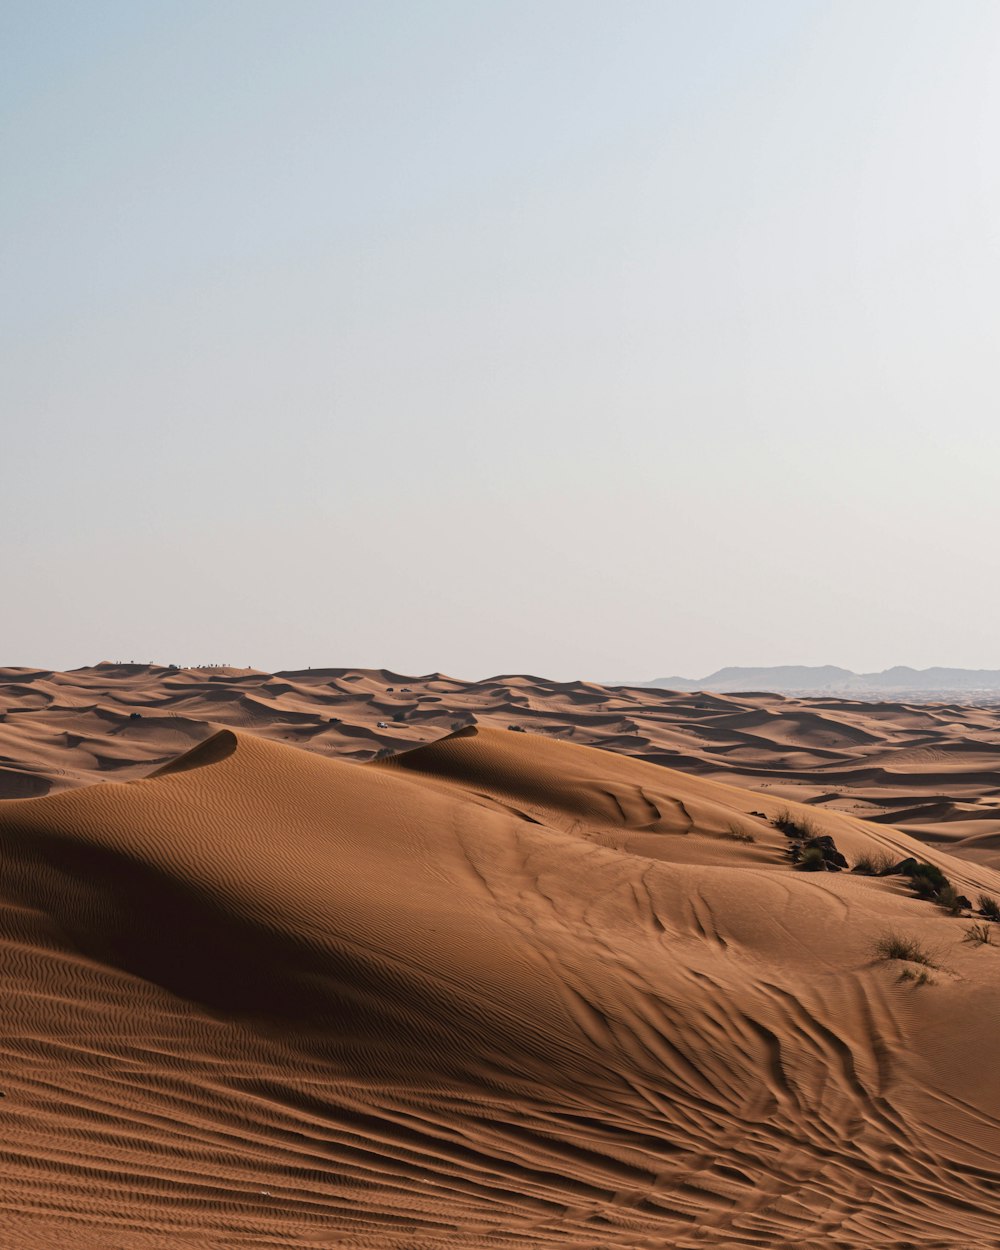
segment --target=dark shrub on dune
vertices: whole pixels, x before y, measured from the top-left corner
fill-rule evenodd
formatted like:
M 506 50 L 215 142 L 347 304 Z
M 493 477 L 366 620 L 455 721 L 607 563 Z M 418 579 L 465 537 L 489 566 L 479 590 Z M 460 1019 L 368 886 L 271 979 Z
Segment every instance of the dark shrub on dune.
M 1000 922 L 1000 903 L 994 898 L 985 894 L 981 894 L 978 899 L 980 913 L 989 920 L 996 922 Z
M 804 841 L 816 837 L 816 828 L 808 818 L 796 818 L 786 809 L 771 820 L 772 825 L 791 839 Z
M 934 865 L 927 863 L 917 863 L 908 874 L 914 891 L 922 898 L 937 898 L 950 884 L 944 873 Z
M 937 903 L 953 915 L 957 915 L 964 909 L 970 909 L 972 905 L 970 900 L 959 892 L 940 869 L 929 863 L 908 859 L 897 865 L 894 871 L 909 878 L 911 886 L 918 897 Z
M 802 871 L 827 871 L 827 864 L 822 851 L 819 847 L 812 846 L 805 849 L 802 853 L 797 866 Z

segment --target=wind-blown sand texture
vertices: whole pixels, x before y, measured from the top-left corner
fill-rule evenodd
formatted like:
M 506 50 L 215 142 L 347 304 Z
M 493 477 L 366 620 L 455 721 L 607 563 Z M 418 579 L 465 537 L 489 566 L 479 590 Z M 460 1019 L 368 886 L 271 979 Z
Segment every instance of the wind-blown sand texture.
M 442 676 L 406 677 L 383 670 L 329 669 L 272 674 L 236 669 L 174 670 L 146 665 L 101 665 L 68 673 L 0 668 L 0 797 L 30 796 L 99 780 L 137 778 L 225 725 L 327 754 L 364 762 L 381 749 L 400 752 L 472 723 L 503 729 L 510 726 L 602 748 L 814 805 L 892 824 L 953 854 L 1000 867 L 1000 708 L 937 704 L 873 703 L 829 698 L 793 699 L 771 694 L 729 695 L 596 686 L 586 682 L 559 683 L 529 676 L 500 677 L 477 683 Z
M 831 835 L 850 861 L 873 849 L 932 860 L 971 898 L 1000 892 L 996 870 L 925 847 L 892 827 L 551 738 L 484 727 L 413 726 L 439 740 L 397 757 L 359 765 L 272 739 L 309 728 L 286 703 L 308 703 L 309 678 L 239 678 L 152 674 L 134 696 L 143 722 L 128 721 L 128 698 L 87 695 L 77 673 L 76 703 L 56 676 L 21 682 L 45 709 L 8 715 L 5 727 L 36 746 L 39 781 L 57 780 L 58 759 L 123 759 L 110 781 L 0 803 L 4 1019 L 0 1243 L 12 1250 L 326 1246 L 427 1250 L 448 1247 L 1000 1247 L 1000 945 L 964 942 L 969 922 L 915 898 L 899 879 L 795 871 L 772 820 L 785 809 Z M 149 725 L 190 700 L 179 734 L 206 735 L 192 709 L 216 705 L 252 717 L 270 681 L 293 688 L 263 734 L 221 729 L 143 779 L 119 783 L 170 729 Z M 889 929 L 921 941 L 935 967 L 875 958 L 871 944 Z M 57 717 L 118 728 L 53 746 Z M 378 739 L 320 727 L 315 695 L 311 731 L 368 752 Z M 589 687 L 551 688 L 547 701 L 632 697 Z M 539 699 L 524 678 L 522 716 Z M 389 704 L 368 674 L 370 703 Z M 94 780 L 83 766 L 65 781 Z

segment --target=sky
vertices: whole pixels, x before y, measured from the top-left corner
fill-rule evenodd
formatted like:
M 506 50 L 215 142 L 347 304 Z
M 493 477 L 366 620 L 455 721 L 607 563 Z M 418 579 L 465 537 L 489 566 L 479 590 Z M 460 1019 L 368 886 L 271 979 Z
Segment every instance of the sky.
M 284 668 L 354 664 L 475 678 L 509 671 L 601 681 L 704 675 L 725 664 L 834 663 L 865 672 L 897 664 L 1000 668 L 1000 6 L 993 0 L 405 0 L 5 1 L 0 10 L 0 366 L 3 379 L 0 454 L 0 663 L 65 668 L 111 659 Z

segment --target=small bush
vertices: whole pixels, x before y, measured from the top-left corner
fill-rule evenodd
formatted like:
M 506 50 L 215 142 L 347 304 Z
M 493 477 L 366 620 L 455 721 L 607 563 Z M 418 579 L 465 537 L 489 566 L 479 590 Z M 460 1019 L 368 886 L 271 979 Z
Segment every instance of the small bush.
M 858 858 L 852 871 L 865 875 L 878 876 L 884 875 L 896 864 L 896 859 L 889 851 L 880 849 L 865 852 Z
M 819 847 L 809 847 L 804 850 L 798 862 L 798 867 L 804 871 L 825 871 L 827 866 L 825 858 L 822 851 Z
M 980 913 L 989 920 L 996 922 L 1000 922 L 1000 903 L 994 898 L 985 894 L 980 894 L 978 900 Z
M 938 868 L 931 864 L 922 862 L 914 865 L 910 870 L 909 874 L 912 886 L 916 893 L 923 898 L 935 898 L 940 897 L 942 893 L 950 884 L 944 873 Z
M 937 897 L 939 904 L 952 915 L 959 915 L 966 900 L 953 885 L 947 884 L 940 892 Z
M 742 843 L 755 843 L 755 836 L 736 823 L 730 823 L 727 830 L 722 836 L 730 840 Z
M 966 930 L 963 940 L 977 945 L 992 944 L 991 928 L 989 923 L 985 922 L 978 922 L 969 926 Z
M 784 810 L 771 820 L 772 825 L 791 839 L 800 840 L 807 840 L 817 836 L 817 831 L 812 821 L 807 818 L 794 818 L 788 809 Z
M 885 960 L 897 960 L 920 964 L 930 967 L 934 966 L 931 954 L 916 939 L 893 932 L 886 932 L 874 941 L 872 949 L 877 958 Z
M 926 969 L 920 971 L 919 974 L 915 969 L 906 968 L 901 971 L 897 980 L 900 982 L 912 982 L 916 985 L 920 986 L 933 983 Z

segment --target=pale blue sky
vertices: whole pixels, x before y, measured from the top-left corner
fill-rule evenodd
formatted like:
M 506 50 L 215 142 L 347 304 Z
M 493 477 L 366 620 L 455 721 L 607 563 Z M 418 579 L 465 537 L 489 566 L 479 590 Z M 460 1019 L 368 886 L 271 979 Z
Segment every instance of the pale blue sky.
M 360 664 L 478 676 L 505 670 L 606 679 L 707 672 L 723 664 L 834 663 L 865 671 L 897 663 L 1000 667 L 1000 5 L 991 0 L 573 2 L 16 3 L 0 5 L 0 239 L 3 399 L 0 662 L 64 667 L 109 658 L 286 666 Z

